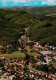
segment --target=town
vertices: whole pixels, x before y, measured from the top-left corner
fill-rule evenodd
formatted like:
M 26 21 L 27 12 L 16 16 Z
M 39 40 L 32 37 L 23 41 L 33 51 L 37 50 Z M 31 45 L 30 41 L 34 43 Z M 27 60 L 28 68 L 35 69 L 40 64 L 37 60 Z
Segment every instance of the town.
M 43 46 L 39 44 L 41 43 L 35 41 L 31 41 L 28 36 L 28 38 L 27 39 L 25 35 L 23 35 L 19 41 L 19 43 L 25 46 L 24 49 L 24 50 L 21 49 L 23 48 L 19 47 L 18 48 L 19 51 L 25 51 L 23 52 L 27 55 L 26 56 L 25 58 L 19 58 L 21 57 L 15 58 L 13 58 L 9 59 L 0 55 L 0 80 L 56 80 L 56 47 L 51 46 L 47 45 Z M 0 54 L 2 52 L 3 48 L 5 48 L 4 46 L 0 46 Z M 7 50 L 8 46 L 11 50 L 12 49 L 12 45 L 7 45 L 6 48 L 7 49 L 6 52 L 8 49 Z

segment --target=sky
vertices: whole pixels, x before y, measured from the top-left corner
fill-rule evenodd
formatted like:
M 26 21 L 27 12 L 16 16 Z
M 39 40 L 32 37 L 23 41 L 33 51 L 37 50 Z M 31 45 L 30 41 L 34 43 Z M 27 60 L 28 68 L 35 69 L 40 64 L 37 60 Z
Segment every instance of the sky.
M 56 5 L 56 0 L 0 0 L 0 7 L 6 7 L 19 6 L 47 6 Z

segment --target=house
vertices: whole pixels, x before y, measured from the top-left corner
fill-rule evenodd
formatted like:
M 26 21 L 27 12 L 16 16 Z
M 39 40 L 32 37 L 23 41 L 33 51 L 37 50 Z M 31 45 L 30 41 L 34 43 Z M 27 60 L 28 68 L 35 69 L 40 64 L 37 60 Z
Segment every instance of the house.
M 1 75 L 2 71 L 0 68 L 0 73 Z
M 12 75 L 8 78 L 11 80 L 15 80 L 16 77 L 13 75 Z
M 32 42 L 31 41 L 29 38 L 29 36 L 26 41 L 28 43 Z
M 56 60 L 56 56 L 55 56 L 52 58 Z
M 53 51 L 54 49 L 55 51 L 56 47 L 53 47 Z
M 19 68 L 19 67 L 16 68 L 18 72 Z
M 19 46 L 18 50 L 21 51 L 21 48 Z
M 46 57 L 43 58 L 47 61 L 46 62 L 48 63 L 52 61 L 51 57 L 46 56 Z
M 38 71 L 39 75 L 41 75 L 43 73 L 40 71 Z
M 20 37 L 22 38 L 20 39 L 26 39 L 26 36 L 24 35 Z
M 34 46 L 34 48 L 37 48 L 38 47 L 35 43 Z
M 5 48 L 1 45 L 0 45 L 0 49 Z
M 43 80 L 47 80 L 45 77 Z
M 36 76 L 37 80 L 39 77 L 40 76 Z
M 0 67 L 0 71 L 2 68 L 3 67 Z
M 50 80 L 52 77 L 50 73 L 48 77 Z
M 39 45 L 38 41 L 37 43 L 36 41 L 36 45 Z
M 6 71 L 11 72 L 11 70 L 9 69 Z
M 0 55 L 0 60 L 4 60 L 6 58 L 1 56 Z
M 46 51 L 44 50 L 39 53 L 42 53 L 43 55 L 52 54 L 52 51 L 50 50 Z
M 54 76 L 53 75 L 52 80 L 56 80 L 56 76 Z
M 32 49 L 35 51 L 38 51 L 38 49 L 36 48 Z

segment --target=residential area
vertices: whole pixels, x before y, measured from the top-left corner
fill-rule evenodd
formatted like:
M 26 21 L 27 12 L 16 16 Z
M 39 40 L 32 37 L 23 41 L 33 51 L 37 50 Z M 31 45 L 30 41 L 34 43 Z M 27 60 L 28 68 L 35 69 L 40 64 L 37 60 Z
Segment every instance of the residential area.
M 38 43 L 40 42 L 35 42 L 30 40 L 29 37 L 27 39 L 25 36 L 21 36 L 21 40 L 18 41 L 23 44 L 24 44 L 25 47 L 23 48 L 26 49 L 25 55 L 26 54 L 28 54 L 26 58 L 22 58 L 18 57 L 19 58 L 13 58 L 9 59 L 0 55 L 0 63 L 1 61 L 0 66 L 0 80 L 56 80 L 56 47 L 45 45 L 43 48 L 43 46 Z M 1 53 L 1 48 L 4 46 L 0 46 L 0 51 Z M 22 50 L 20 46 L 18 49 L 18 50 Z M 10 49 L 12 49 L 12 45 L 10 45 Z M 34 54 L 37 56 L 32 55 Z M 9 47 L 9 45 L 6 46 Z M 31 49 L 28 49 L 29 48 Z M 30 56 L 32 57 L 29 57 Z

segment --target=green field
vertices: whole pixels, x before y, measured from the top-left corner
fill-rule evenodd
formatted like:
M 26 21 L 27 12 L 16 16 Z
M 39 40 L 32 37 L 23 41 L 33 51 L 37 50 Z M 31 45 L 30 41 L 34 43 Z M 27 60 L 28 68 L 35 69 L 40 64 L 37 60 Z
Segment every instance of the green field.
M 12 58 L 19 58 L 17 57 L 24 58 L 25 56 L 25 54 L 19 51 L 14 51 L 16 52 L 12 52 L 12 54 L 0 54 L 0 55 L 9 59 Z
M 48 16 L 55 16 L 56 14 L 56 13 L 51 14 L 45 15 Z

